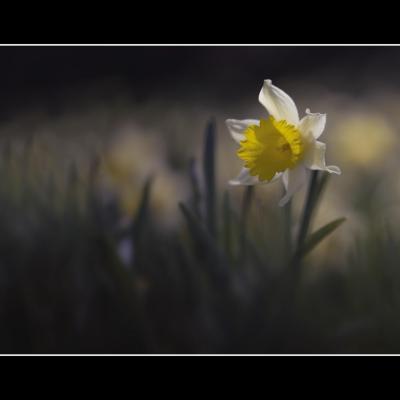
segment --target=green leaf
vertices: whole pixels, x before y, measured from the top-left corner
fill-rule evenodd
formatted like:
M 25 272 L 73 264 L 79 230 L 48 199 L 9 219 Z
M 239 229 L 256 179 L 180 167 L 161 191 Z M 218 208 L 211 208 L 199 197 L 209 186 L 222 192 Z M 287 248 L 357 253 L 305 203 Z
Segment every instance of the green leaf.
M 347 218 L 342 217 L 331 222 L 322 227 L 310 235 L 301 248 L 298 255 L 300 258 L 303 257 L 310 252 L 325 238 L 340 226 Z

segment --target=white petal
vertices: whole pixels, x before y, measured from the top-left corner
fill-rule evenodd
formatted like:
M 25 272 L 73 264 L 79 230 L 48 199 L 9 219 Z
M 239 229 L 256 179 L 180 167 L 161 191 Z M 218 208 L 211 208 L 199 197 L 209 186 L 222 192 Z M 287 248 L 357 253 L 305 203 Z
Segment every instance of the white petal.
M 270 183 L 275 181 L 282 176 L 282 173 L 276 173 L 274 177 L 269 181 L 260 181 L 257 176 L 252 176 L 247 168 L 242 168 L 241 172 L 239 174 L 236 178 L 229 181 L 229 185 L 240 186 L 238 185 L 245 186 L 249 186 L 258 184 L 262 184 L 262 185 Z
M 325 128 L 326 122 L 326 114 L 312 113 L 307 108 L 306 113 L 307 115 L 301 119 L 299 126 L 299 130 L 307 137 L 312 137 L 316 139 L 321 135 Z
M 235 179 L 229 181 L 229 184 L 232 185 L 236 186 L 241 185 L 249 186 L 254 185 L 260 183 L 258 177 L 252 176 L 247 168 L 242 168 L 242 169 L 239 174 Z
M 276 173 L 274 177 L 269 181 L 265 181 L 261 183 L 270 183 L 276 181 L 277 179 L 282 177 L 283 175 L 283 173 L 281 172 L 277 173 Z
M 262 105 L 266 108 L 270 115 L 278 121 L 285 120 L 289 123 L 296 126 L 299 124 L 299 119 L 297 107 L 291 97 L 283 91 L 272 84 L 271 80 L 265 80 L 262 88 L 259 95 L 259 100 Z
M 284 206 L 299 189 L 303 186 L 307 179 L 307 170 L 301 164 L 299 166 L 293 169 L 285 171 L 282 178 L 286 191 L 286 195 L 279 201 L 279 206 Z
M 341 174 L 340 168 L 336 166 L 326 166 L 325 157 L 326 148 L 326 144 L 318 141 L 316 141 L 314 146 L 308 151 L 304 160 L 304 164 L 311 170 L 320 170 L 330 172 L 330 173 Z
M 259 126 L 260 123 L 259 120 L 251 119 L 240 120 L 232 119 L 227 119 L 225 122 L 227 127 L 231 134 L 231 135 L 235 141 L 236 141 L 239 145 L 241 141 L 245 140 L 245 135 L 244 137 L 243 133 L 247 128 L 247 127 L 251 125 L 255 125 Z

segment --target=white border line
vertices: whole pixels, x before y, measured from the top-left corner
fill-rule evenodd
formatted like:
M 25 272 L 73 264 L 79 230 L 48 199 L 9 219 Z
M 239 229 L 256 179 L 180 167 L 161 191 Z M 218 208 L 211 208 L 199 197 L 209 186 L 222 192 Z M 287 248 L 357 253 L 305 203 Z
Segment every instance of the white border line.
M 160 46 L 167 47 L 235 47 L 399 47 L 400 44 L 356 44 L 358 43 L 350 44 L 276 44 L 226 44 L 222 43 L 218 44 L 209 44 L 205 43 L 201 44 L 193 43 L 195 44 L 170 43 L 152 44 L 120 44 L 116 43 L 112 44 L 107 43 L 101 44 L 93 44 L 89 43 L 85 44 L 76 44 L 72 43 L 68 44 L 53 44 L 49 43 L 29 44 L 17 43 L 19 44 L 0 44 L 3 47 L 21 47 L 26 46 L 35 47 L 39 46 L 46 47 L 57 46 L 66 47 L 70 46 L 79 47 L 86 47 L 90 46 L 101 47 L 156 47 Z

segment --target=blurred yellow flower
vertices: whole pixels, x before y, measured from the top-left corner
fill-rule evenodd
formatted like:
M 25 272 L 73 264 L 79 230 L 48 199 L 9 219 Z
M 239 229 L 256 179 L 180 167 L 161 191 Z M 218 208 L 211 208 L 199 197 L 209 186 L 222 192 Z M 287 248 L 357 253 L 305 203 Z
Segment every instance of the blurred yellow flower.
M 388 158 L 397 145 L 397 136 L 392 128 L 383 117 L 376 115 L 358 114 L 360 115 L 353 115 L 347 118 L 342 118 L 337 127 L 337 134 L 338 156 L 344 162 L 348 162 L 362 167 L 371 168 L 371 166 L 379 164 Z
M 236 179 L 229 181 L 233 185 L 254 185 L 260 183 L 269 183 L 281 176 L 287 193 L 278 204 L 284 206 L 290 199 L 302 186 L 305 182 L 307 177 L 307 170 L 322 170 L 332 173 L 341 174 L 340 168 L 333 166 L 326 166 L 325 159 L 326 145 L 317 140 L 324 130 L 326 122 L 326 114 L 311 113 L 307 108 L 306 115 L 300 121 L 297 108 L 293 100 L 284 92 L 272 84 L 271 80 L 265 80 L 259 95 L 259 101 L 266 109 L 270 115 L 268 119 L 254 120 L 250 119 L 242 120 L 229 119 L 225 121 L 233 138 L 240 146 L 237 154 L 244 162 L 244 167 Z
M 185 179 L 170 168 L 166 160 L 166 150 L 161 141 L 157 140 L 154 135 L 128 131 L 115 137 L 109 146 L 104 158 L 105 163 L 105 173 L 103 177 L 105 184 L 113 190 L 117 191 L 123 211 L 128 215 L 132 216 L 136 211 L 143 193 L 137 188 L 141 188 L 145 179 L 151 176 L 155 177 L 152 189 L 151 205 L 153 213 L 157 215 L 158 220 L 166 227 L 172 227 L 179 221 L 177 204 L 178 199 L 187 196 L 187 187 Z

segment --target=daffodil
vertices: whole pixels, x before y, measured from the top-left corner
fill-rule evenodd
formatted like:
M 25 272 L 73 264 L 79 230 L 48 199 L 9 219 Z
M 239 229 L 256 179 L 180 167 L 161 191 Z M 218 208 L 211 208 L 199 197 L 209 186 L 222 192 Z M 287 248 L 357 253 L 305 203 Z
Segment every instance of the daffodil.
M 327 166 L 325 162 L 326 145 L 318 140 L 324 130 L 326 123 L 326 114 L 312 113 L 307 108 L 306 115 L 300 120 L 297 108 L 291 97 L 283 91 L 272 84 L 271 80 L 265 80 L 259 95 L 259 100 L 269 113 L 269 118 L 258 120 L 249 119 L 243 120 L 227 119 L 226 124 L 234 140 L 241 146 L 237 152 L 240 159 L 244 161 L 244 166 L 237 177 L 229 182 L 233 185 L 252 185 L 271 182 L 277 179 L 282 178 L 286 193 L 279 203 L 280 207 L 285 205 L 307 180 L 308 170 L 319 170 L 337 174 L 342 173 L 337 166 Z

